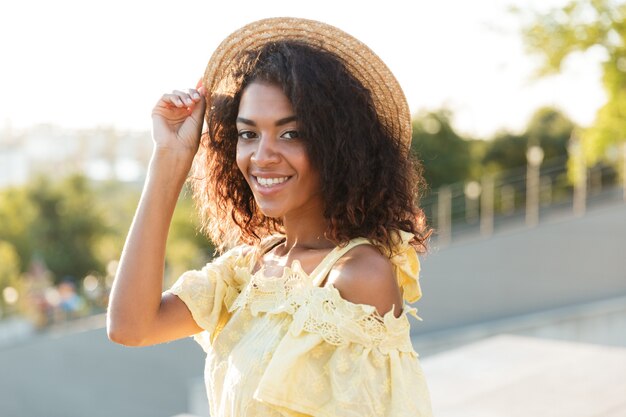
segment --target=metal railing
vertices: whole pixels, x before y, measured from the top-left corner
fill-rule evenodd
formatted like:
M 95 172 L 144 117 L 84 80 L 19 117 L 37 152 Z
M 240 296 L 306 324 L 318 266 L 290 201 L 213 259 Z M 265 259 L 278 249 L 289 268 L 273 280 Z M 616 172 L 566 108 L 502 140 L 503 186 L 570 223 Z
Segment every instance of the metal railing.
M 489 236 L 500 229 L 512 226 L 532 227 L 549 218 L 566 214 L 581 216 L 586 212 L 588 206 L 608 200 L 626 202 L 626 144 L 624 144 L 619 161 L 613 165 L 597 164 L 592 167 L 586 167 L 582 157 L 570 159 L 563 157 L 543 161 L 543 151 L 529 149 L 527 166 L 514 168 L 494 175 L 486 175 L 478 181 L 459 182 L 440 187 L 422 198 L 421 206 L 425 213 L 429 225 L 434 228 L 434 240 L 438 247 L 446 246 L 461 236 L 473 235 Z M 579 161 L 576 166 L 571 166 L 575 161 Z

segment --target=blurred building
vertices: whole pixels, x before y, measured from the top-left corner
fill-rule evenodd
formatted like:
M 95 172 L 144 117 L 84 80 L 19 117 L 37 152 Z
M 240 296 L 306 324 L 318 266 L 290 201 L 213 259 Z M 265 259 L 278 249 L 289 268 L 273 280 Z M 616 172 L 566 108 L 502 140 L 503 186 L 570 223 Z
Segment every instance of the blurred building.
M 46 124 L 19 130 L 12 129 L 9 124 L 0 130 L 0 187 L 23 184 L 35 175 L 42 174 L 54 177 L 59 177 L 78 172 L 84 174 L 94 180 L 117 180 L 127 182 L 132 182 L 141 180 L 146 170 L 152 146 L 149 131 L 121 131 L 110 128 L 72 129 Z

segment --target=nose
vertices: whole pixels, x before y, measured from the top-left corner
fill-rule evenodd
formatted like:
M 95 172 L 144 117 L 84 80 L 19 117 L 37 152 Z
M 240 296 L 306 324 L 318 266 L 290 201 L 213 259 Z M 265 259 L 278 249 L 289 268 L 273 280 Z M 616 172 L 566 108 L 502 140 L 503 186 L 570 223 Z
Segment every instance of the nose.
M 251 157 L 252 162 L 258 166 L 267 166 L 279 162 L 280 158 L 279 154 L 276 147 L 276 141 L 269 136 L 263 135 L 257 143 L 257 146 L 253 153 Z

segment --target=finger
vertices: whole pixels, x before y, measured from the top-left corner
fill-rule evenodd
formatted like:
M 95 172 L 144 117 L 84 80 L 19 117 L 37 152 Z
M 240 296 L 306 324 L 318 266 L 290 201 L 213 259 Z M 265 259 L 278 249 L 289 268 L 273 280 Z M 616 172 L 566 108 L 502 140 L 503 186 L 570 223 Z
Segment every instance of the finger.
M 174 94 L 164 94 L 161 100 L 165 102 L 167 104 L 172 105 L 179 108 L 185 107 L 185 105 L 182 100 L 178 95 Z
M 198 102 L 194 106 L 190 108 L 191 112 L 190 111 L 190 116 L 195 120 L 199 127 L 200 131 L 201 131 L 203 123 L 204 114 L 206 109 L 206 103 L 204 99 L 200 98 Z
M 189 89 L 187 92 L 194 102 L 196 102 L 200 101 L 201 97 L 199 92 L 195 89 Z
M 204 101 L 201 101 L 197 103 L 191 108 L 190 107 L 193 116 L 195 117 L 193 118 L 202 118 L 204 114 L 205 109 L 205 105 Z
M 182 102 L 187 106 L 191 106 L 194 102 L 191 95 L 189 93 L 182 91 L 178 90 L 174 90 L 173 93 L 174 94 L 179 97 Z

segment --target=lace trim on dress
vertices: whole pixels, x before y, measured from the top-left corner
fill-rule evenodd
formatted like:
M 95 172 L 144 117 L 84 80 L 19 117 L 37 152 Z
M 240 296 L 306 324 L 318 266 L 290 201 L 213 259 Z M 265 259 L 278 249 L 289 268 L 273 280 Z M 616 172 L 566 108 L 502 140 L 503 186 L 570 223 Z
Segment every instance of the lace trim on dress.
M 210 335 L 209 340 L 213 340 L 229 320 L 230 316 L 226 310 L 235 300 L 250 279 L 250 275 L 248 266 L 251 262 L 252 252 L 241 245 L 230 250 L 210 263 L 206 264 L 201 270 L 193 270 L 183 273 L 178 279 L 166 292 L 176 295 L 186 304 L 197 324 Z M 206 337 L 203 331 L 193 336 L 203 346 L 207 345 L 201 341 Z
M 239 295 L 229 308 L 229 312 L 247 307 L 254 317 L 262 313 L 277 315 L 288 314 L 294 317 L 289 330 L 295 337 L 304 331 L 318 334 L 329 344 L 341 346 L 351 343 L 358 343 L 368 347 L 377 347 L 383 354 L 393 349 L 405 352 L 414 352 L 410 339 L 410 324 L 406 314 L 410 314 L 419 319 L 415 308 L 405 304 L 402 315 L 396 319 L 393 313 L 394 307 L 382 317 L 374 306 L 363 304 L 356 304 L 343 299 L 337 289 L 331 285 L 326 287 L 316 287 L 309 284 L 306 273 L 298 261 L 294 261 L 292 267 L 285 267 L 281 277 L 266 277 L 263 268 L 252 276 L 247 286 Z

